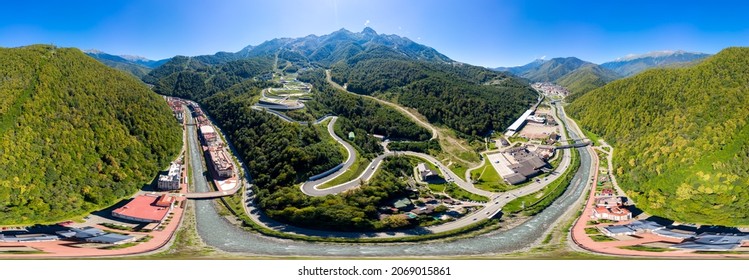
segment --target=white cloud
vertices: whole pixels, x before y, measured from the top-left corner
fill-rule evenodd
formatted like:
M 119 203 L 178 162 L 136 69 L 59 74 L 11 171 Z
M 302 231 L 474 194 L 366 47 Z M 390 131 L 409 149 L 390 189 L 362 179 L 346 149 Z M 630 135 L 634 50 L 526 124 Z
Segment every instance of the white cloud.
M 368 25 L 370 22 L 370 20 L 366 20 L 364 24 L 364 26 L 368 26 Z
M 542 55 L 540 59 L 544 60 L 546 57 L 546 55 L 543 55 L 543 57 Z
M 421 40 L 421 37 L 417 37 L 417 40 Z
M 399 25 L 398 30 L 402 30 L 402 27 L 400 26 Z

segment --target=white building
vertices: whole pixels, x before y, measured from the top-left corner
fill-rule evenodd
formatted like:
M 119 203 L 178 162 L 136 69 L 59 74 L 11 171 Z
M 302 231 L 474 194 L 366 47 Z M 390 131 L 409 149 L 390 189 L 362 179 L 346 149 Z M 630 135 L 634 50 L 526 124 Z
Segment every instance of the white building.
M 176 190 L 180 189 L 181 170 L 181 166 L 176 163 L 172 163 L 169 170 L 167 175 L 160 175 L 159 178 L 157 188 L 160 190 Z
M 533 112 L 533 110 L 527 110 L 514 122 L 509 126 L 505 135 L 509 137 L 510 137 L 520 130 L 526 122 L 528 118 Z

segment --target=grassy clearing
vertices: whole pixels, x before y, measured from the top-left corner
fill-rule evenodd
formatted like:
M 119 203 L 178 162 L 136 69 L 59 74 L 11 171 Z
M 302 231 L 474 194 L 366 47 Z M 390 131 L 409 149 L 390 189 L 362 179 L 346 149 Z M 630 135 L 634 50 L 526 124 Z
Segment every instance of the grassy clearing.
M 329 188 L 352 180 L 356 178 L 361 174 L 362 174 L 367 167 L 371 161 L 359 156 L 358 152 L 355 151 L 355 160 L 351 167 L 339 176 L 328 182 L 319 186 L 318 188 L 321 189 Z
M 630 246 L 622 246 L 616 247 L 622 249 L 638 251 L 653 252 L 662 252 L 675 251 L 675 249 L 665 248 L 654 247 L 639 245 L 634 245 Z
M 438 184 L 430 183 L 427 185 L 430 190 L 435 193 L 445 193 L 447 185 L 446 183 L 440 183 Z
M 601 234 L 600 230 L 598 228 L 594 227 L 589 227 L 584 229 L 586 234 L 590 235 Z
M 457 162 L 453 162 L 448 168 L 452 171 L 458 176 L 463 179 L 464 179 L 465 173 L 467 170 L 469 168 L 462 163 Z
M 608 236 L 602 235 L 590 235 L 592 236 L 589 236 L 593 241 L 598 242 L 602 242 L 615 241 L 617 240 Z
M 471 178 L 474 182 L 475 187 L 484 190 L 492 192 L 502 192 L 514 189 L 520 186 L 512 186 L 505 184 L 503 180 L 494 167 L 490 163 L 488 158 L 485 158 L 483 167 L 476 169 L 471 172 Z
M 600 145 L 600 141 L 599 143 L 600 138 L 599 136 L 592 132 L 585 129 L 581 127 L 580 129 L 582 130 L 586 138 L 590 139 L 591 140 L 593 144 L 591 145 L 596 146 Z
M 488 202 L 489 200 L 487 197 L 471 193 L 463 189 L 452 183 L 451 183 L 446 186 L 445 192 L 454 199 L 462 200 L 465 201 Z

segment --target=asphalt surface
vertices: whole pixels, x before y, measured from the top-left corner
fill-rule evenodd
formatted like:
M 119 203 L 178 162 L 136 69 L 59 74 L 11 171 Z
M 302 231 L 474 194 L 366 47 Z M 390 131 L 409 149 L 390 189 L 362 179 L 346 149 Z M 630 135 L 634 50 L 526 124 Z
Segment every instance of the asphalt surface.
M 338 117 L 332 117 L 327 127 L 328 132 L 335 141 L 344 146 L 348 154 L 347 158 L 343 163 L 343 167 L 325 177 L 314 180 L 310 180 L 304 183 L 301 187 L 302 192 L 311 196 L 322 196 L 330 194 L 335 194 L 357 186 L 349 186 L 350 183 L 358 183 L 358 181 L 349 182 L 330 188 L 322 189 L 318 189 L 319 186 L 342 175 L 344 173 L 352 166 L 356 159 L 355 157 L 356 152 L 353 146 L 336 135 L 334 131 L 334 125 Z

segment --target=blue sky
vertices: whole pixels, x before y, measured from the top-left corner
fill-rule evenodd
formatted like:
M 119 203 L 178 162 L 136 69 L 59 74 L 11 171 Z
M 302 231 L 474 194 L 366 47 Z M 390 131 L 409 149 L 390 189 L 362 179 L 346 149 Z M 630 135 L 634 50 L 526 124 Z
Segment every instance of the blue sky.
M 0 46 L 9 47 L 40 43 L 85 49 L 97 49 L 114 54 L 133 54 L 158 59 L 179 55 L 211 54 L 220 51 L 236 51 L 247 45 L 256 45 L 276 37 L 299 37 L 311 34 L 323 35 L 342 28 L 360 32 L 365 26 L 373 27 L 378 33 L 397 34 L 434 48 L 455 60 L 483 66 L 513 66 L 527 63 L 536 58 L 574 56 L 597 63 L 609 61 L 622 56 L 660 50 L 682 50 L 714 53 L 727 46 L 749 46 L 749 3 L 741 1 L 702 1 L 694 3 L 687 1 L 442 1 L 415 0 L 341 1 L 332 0 L 312 1 L 275 0 L 271 1 L 174 1 L 170 0 L 132 1 L 8 1 L 0 11 Z

